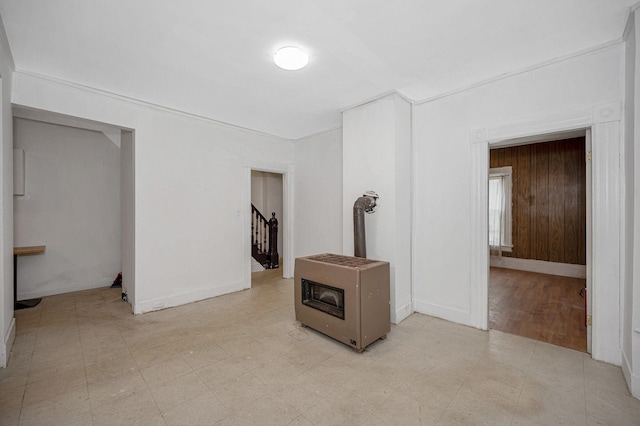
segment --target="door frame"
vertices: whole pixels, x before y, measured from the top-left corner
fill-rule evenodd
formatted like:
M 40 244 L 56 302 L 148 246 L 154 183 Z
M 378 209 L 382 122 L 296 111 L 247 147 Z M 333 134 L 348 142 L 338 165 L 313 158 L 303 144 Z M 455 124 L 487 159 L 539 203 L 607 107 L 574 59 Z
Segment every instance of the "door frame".
M 591 223 L 588 230 L 591 234 L 593 263 L 587 265 L 587 274 L 592 273 L 591 311 L 593 319 L 592 336 L 592 358 L 621 365 L 620 327 L 622 323 L 620 266 L 621 216 L 621 170 L 619 161 L 621 149 L 621 100 L 596 106 L 589 110 L 576 111 L 549 117 L 533 122 L 472 129 L 470 133 L 471 206 L 471 250 L 470 285 L 471 321 L 474 326 L 488 330 L 488 288 L 489 266 L 488 233 L 488 187 L 489 147 L 498 147 L 514 139 L 532 138 L 577 130 L 591 130 L 592 154 L 591 169 L 592 175 L 591 206 L 592 212 Z
M 279 230 L 283 233 L 282 237 L 283 241 L 282 254 L 283 263 L 282 268 L 283 278 L 293 278 L 293 192 L 294 170 L 293 164 L 289 163 L 267 162 L 255 160 L 245 160 L 246 176 L 244 212 L 244 229 L 250 229 L 251 223 L 251 171 L 257 171 L 281 174 L 283 185 L 283 216 L 280 221 Z M 251 243 L 250 238 L 245 238 L 245 288 L 251 288 Z
M 135 279 L 136 267 L 136 248 L 135 244 L 136 234 L 136 214 L 135 210 L 136 192 L 135 172 L 136 168 L 136 130 L 125 126 L 97 121 L 78 116 L 67 115 L 57 112 L 12 103 L 12 117 L 57 125 L 67 126 L 82 129 L 100 132 L 109 137 L 111 131 L 119 132 L 120 166 L 120 218 L 121 246 L 120 250 L 122 279 L 122 292 L 127 295 L 127 300 L 134 314 L 142 313 L 136 307 L 136 283 Z M 15 142 L 11 140 L 12 147 Z
M 591 128 L 588 128 L 585 133 L 585 186 L 586 236 L 586 274 L 585 313 L 587 321 L 587 353 L 592 353 L 592 339 L 593 335 L 592 324 L 593 304 L 592 306 L 593 278 L 593 236 L 592 232 L 593 226 L 593 200 L 593 174 L 591 157 L 592 151 L 592 135 Z

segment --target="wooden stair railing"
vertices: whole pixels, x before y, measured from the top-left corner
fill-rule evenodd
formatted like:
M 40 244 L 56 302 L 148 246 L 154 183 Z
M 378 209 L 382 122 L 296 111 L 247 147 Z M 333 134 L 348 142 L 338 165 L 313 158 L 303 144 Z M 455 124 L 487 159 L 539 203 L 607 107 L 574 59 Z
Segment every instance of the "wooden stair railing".
M 252 257 L 262 265 L 266 269 L 277 269 L 279 266 L 279 256 L 277 246 L 278 222 L 273 211 L 271 220 L 267 220 L 257 208 L 252 203 L 251 235 L 252 241 Z

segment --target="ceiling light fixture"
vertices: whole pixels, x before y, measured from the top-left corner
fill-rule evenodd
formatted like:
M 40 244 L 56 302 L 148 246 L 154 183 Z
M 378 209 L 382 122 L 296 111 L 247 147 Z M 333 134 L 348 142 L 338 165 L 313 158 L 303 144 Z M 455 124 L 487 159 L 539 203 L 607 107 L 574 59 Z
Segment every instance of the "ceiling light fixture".
M 279 67 L 286 70 L 298 70 L 304 68 L 308 64 L 309 58 L 307 53 L 298 47 L 292 46 L 288 46 L 278 49 L 274 54 L 274 62 Z

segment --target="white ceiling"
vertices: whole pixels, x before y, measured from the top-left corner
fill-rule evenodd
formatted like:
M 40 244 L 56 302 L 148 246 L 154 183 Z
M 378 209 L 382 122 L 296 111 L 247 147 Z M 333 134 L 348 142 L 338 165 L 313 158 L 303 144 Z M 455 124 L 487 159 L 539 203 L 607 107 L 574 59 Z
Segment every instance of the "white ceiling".
M 342 109 L 395 89 L 416 101 L 621 38 L 630 7 L 638 0 L 282 0 L 265 1 L 165 0 L 0 0 L 0 8 L 17 70 L 50 76 L 274 135 L 295 139 L 340 126 Z M 276 47 L 298 44 L 310 53 L 310 64 L 301 71 L 282 71 L 271 62 Z

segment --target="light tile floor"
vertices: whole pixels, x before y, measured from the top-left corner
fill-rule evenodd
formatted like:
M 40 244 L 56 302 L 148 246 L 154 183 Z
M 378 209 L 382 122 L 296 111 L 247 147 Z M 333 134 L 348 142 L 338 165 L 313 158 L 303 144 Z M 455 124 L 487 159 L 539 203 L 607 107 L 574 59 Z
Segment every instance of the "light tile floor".
M 374 343 L 361 354 L 295 322 L 293 304 L 293 281 L 278 278 L 279 270 L 257 273 L 251 290 L 134 317 L 128 305 L 120 300 L 120 289 L 100 289 L 48 297 L 36 308 L 16 311 L 17 335 L 7 369 L 0 369 L 0 425 L 213 425 L 321 425 L 325 424 L 410 425 L 486 424 L 495 425 L 640 425 L 640 401 L 630 396 L 619 367 L 598 362 L 579 352 L 495 331 L 485 332 L 415 313 L 393 329 L 386 340 Z

